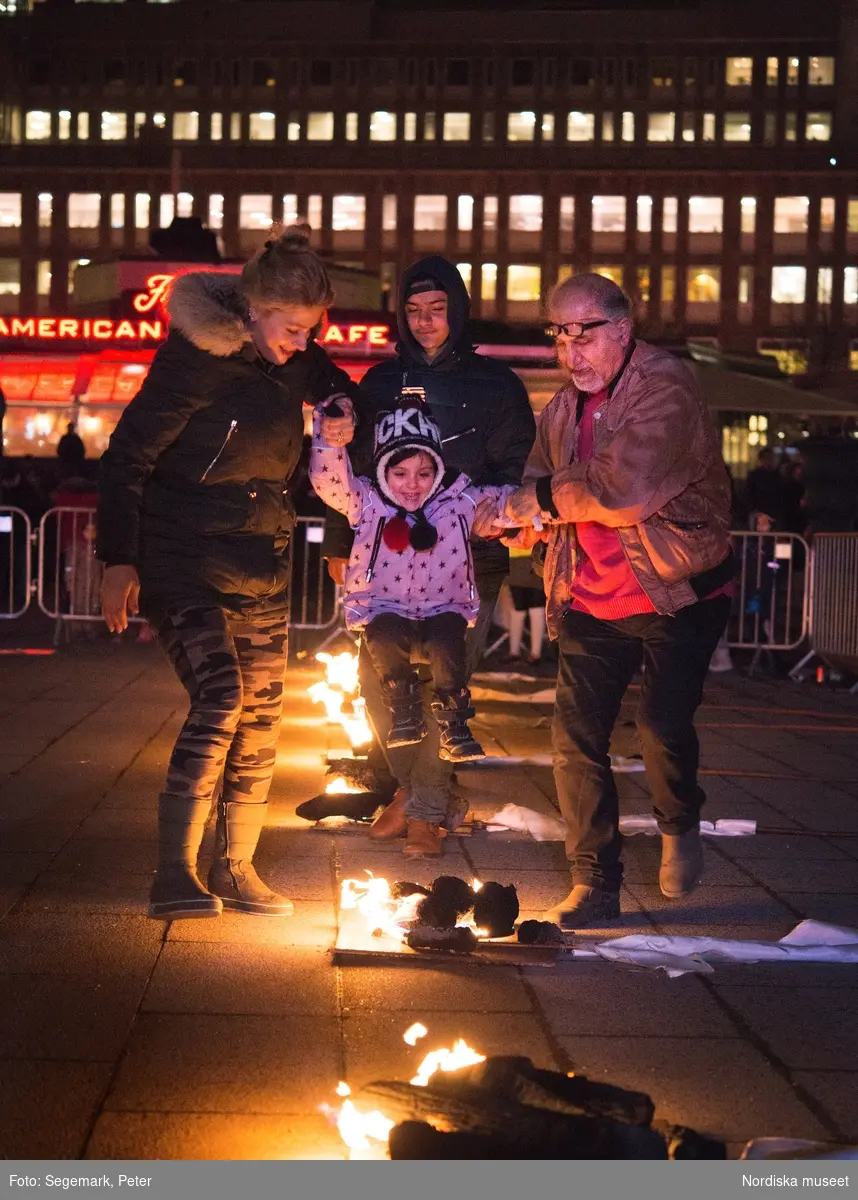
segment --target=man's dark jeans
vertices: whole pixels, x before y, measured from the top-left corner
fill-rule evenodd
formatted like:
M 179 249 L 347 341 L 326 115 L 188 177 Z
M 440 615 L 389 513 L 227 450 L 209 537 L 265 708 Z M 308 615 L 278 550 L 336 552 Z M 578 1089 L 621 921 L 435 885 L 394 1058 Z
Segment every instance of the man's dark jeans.
M 609 760 L 609 742 L 626 689 L 643 661 L 643 675 L 636 721 L 656 818 L 663 833 L 680 834 L 696 827 L 705 795 L 698 785 L 699 745 L 693 722 L 712 654 L 724 628 L 730 611 L 730 598 L 722 596 L 683 608 L 673 616 L 645 614 L 614 620 L 601 620 L 571 609 L 564 615 L 559 640 L 559 669 L 553 733 L 555 755 L 554 776 L 561 811 L 567 826 L 566 849 L 574 884 L 587 884 L 617 892 L 622 878 L 617 792 Z

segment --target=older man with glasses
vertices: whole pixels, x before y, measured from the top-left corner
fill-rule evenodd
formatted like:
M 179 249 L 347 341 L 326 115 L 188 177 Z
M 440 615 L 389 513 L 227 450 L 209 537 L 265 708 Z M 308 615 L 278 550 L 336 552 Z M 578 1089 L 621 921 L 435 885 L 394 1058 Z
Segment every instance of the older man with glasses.
M 709 662 L 727 620 L 734 567 L 729 542 L 730 488 L 716 433 L 700 393 L 687 367 L 669 352 L 634 339 L 629 298 L 610 279 L 585 273 L 562 282 L 553 292 L 548 310 L 559 361 L 571 378 L 543 412 L 522 487 L 510 496 L 505 514 L 511 524 L 526 526 L 514 541 L 519 546 L 547 540 L 544 564 L 549 628 L 560 647 L 554 734 L 556 791 L 567 828 L 566 848 L 572 875 L 572 892 L 545 916 L 576 930 L 618 918 L 622 869 L 617 792 L 609 760 L 609 740 L 628 685 L 644 662 L 636 720 L 662 842 L 659 884 L 665 897 L 687 896 L 699 881 L 704 867 L 698 822 L 704 795 L 697 781 L 699 746 L 693 723 Z

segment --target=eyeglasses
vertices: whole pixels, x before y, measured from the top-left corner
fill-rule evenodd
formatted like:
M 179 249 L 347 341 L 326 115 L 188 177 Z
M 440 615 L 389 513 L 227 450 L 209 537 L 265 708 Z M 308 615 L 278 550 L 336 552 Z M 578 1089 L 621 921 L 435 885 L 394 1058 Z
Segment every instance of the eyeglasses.
M 547 323 L 544 330 L 547 337 L 556 338 L 561 335 L 576 339 L 580 338 L 584 332 L 611 323 L 610 319 L 599 319 L 585 322 L 572 322 L 567 324 Z

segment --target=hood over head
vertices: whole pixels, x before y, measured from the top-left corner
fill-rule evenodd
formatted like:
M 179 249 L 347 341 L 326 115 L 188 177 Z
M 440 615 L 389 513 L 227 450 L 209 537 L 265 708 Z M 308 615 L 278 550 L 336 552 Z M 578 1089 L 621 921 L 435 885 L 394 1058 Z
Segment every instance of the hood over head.
M 171 287 L 166 304 L 172 327 L 199 348 L 219 357 L 228 357 L 240 351 L 251 340 L 247 322 L 247 307 L 237 275 L 210 271 L 194 271 L 178 276 Z
M 448 318 L 450 333 L 448 340 L 430 364 L 434 368 L 456 353 L 469 351 L 473 347 L 465 333 L 465 327 L 470 315 L 470 298 L 461 276 L 453 263 L 439 255 L 430 255 L 416 262 L 403 273 L 399 281 L 397 305 L 397 322 L 400 340 L 397 346 L 398 352 L 418 363 L 426 363 L 424 352 L 410 331 L 405 314 L 405 301 L 412 292 L 426 289 L 413 286 L 425 280 L 436 282 L 439 288 L 447 293 L 448 301 Z

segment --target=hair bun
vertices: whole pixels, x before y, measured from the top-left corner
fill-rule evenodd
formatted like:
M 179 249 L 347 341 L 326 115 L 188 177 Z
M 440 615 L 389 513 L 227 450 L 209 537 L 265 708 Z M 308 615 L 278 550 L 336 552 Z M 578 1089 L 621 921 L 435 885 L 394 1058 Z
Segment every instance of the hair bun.
M 311 227 L 308 222 L 297 222 L 288 226 L 280 222 L 275 222 L 269 231 L 265 244 L 266 251 L 273 248 L 286 252 L 303 252 L 309 249 L 312 232 Z

